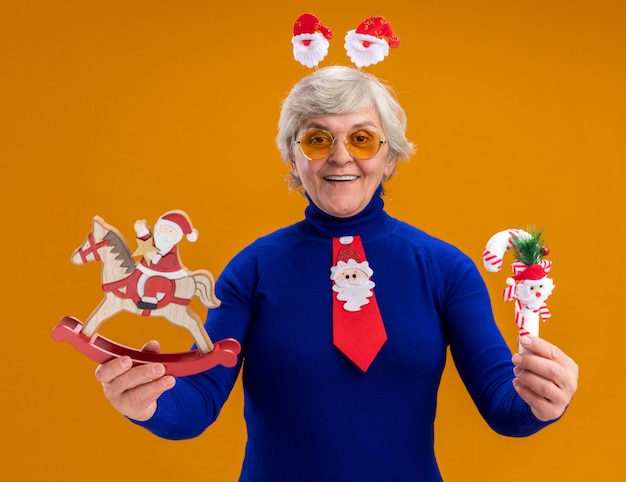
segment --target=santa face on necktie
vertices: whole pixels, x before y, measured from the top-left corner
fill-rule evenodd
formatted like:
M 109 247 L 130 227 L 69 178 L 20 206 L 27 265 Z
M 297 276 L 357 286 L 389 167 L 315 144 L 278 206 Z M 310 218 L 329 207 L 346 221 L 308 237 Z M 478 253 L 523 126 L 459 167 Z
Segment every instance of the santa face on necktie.
M 345 301 L 344 309 L 348 311 L 359 311 L 363 305 L 369 303 L 369 299 L 373 294 L 372 288 L 376 285 L 370 279 L 368 272 L 372 272 L 367 262 L 359 263 L 352 259 L 347 262 L 339 261 L 338 265 L 331 268 L 331 272 L 335 272 L 333 278 L 334 282 L 333 291 L 337 292 L 337 299 L 341 301 Z

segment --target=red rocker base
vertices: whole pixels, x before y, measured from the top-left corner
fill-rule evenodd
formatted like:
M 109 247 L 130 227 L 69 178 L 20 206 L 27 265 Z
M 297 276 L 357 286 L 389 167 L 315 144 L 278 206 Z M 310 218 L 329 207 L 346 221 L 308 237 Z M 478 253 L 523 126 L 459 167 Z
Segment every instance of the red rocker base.
M 67 341 L 80 352 L 100 364 L 122 356 L 129 356 L 136 365 L 151 363 L 160 363 L 164 365 L 166 374 L 178 377 L 191 375 L 205 371 L 218 365 L 222 365 L 229 368 L 236 365 L 241 348 L 237 340 L 228 338 L 214 343 L 214 350 L 204 355 L 199 351 L 194 350 L 186 352 L 164 353 L 146 352 L 121 345 L 95 333 L 91 338 L 81 333 L 82 324 L 77 318 L 67 316 L 62 318 L 52 332 L 52 338 L 58 342 Z

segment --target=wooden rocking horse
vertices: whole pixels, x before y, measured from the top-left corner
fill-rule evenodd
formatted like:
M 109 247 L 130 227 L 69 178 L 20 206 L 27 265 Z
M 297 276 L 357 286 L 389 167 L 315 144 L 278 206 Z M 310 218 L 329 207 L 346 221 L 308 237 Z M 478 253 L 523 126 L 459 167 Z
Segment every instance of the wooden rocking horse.
M 197 296 L 201 303 L 208 308 L 217 308 L 220 303 L 214 292 L 214 278 L 208 270 L 189 271 L 181 264 L 178 251 L 178 242 L 185 236 L 194 242 L 198 233 L 192 229 L 188 216 L 183 211 L 171 211 L 160 217 L 156 224 L 154 233 L 150 232 L 144 220 L 135 223 L 139 247 L 133 254 L 121 233 L 98 216 L 94 217 L 91 231 L 83 244 L 74 251 L 71 258 L 73 263 L 79 265 L 94 261 L 102 261 L 102 288 L 105 294 L 103 299 L 89 316 L 84 324 L 72 317 L 64 317 L 53 331 L 53 338 L 57 341 L 67 341 L 84 354 L 101 363 L 115 357 L 130 355 L 136 364 L 155 362 L 164 363 L 169 374 L 181 376 L 203 371 L 216 365 L 235 366 L 240 349 L 239 342 L 230 338 L 214 344 L 204 328 L 202 319 L 189 307 L 192 297 Z M 179 353 L 149 353 L 122 346 L 97 334 L 98 327 L 107 319 L 124 310 L 141 316 L 159 316 L 187 330 L 194 340 L 198 350 Z M 133 256 L 142 256 L 138 263 Z

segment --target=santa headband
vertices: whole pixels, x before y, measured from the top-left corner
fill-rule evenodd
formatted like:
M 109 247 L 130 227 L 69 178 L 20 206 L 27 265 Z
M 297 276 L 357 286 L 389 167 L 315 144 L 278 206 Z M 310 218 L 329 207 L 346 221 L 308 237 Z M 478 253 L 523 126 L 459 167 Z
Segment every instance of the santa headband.
M 360 69 L 381 62 L 388 54 L 390 48 L 397 48 L 400 44 L 400 40 L 394 34 L 388 21 L 383 16 L 371 16 L 363 20 L 356 29 L 348 31 L 345 37 L 344 47 L 351 61 Z M 328 52 L 329 40 L 333 38 L 333 31 L 321 22 L 318 17 L 310 13 L 304 13 L 294 23 L 292 40 L 294 57 L 298 62 L 310 68 L 315 67 L 324 59 Z

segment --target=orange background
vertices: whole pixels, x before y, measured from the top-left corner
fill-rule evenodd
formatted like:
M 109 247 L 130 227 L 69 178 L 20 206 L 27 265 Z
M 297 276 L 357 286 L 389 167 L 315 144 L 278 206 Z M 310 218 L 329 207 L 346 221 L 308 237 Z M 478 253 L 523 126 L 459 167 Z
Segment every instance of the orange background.
M 1 91 L 0 153 L 4 169 L 0 181 L 3 211 L 3 324 L 2 377 L 3 447 L 0 451 L 0 479 L 13 481 L 146 480 L 190 479 L 236 480 L 245 442 L 241 390 L 238 385 L 217 423 L 195 441 L 164 441 L 127 422 L 109 406 L 92 374 L 96 365 L 66 344 L 54 343 L 49 333 L 64 314 L 85 319 L 102 297 L 98 264 L 74 267 L 68 258 L 90 230 L 91 218 L 98 213 L 132 240 L 134 219 L 145 218 L 152 224 L 166 209 L 185 209 L 200 232 L 198 243 L 181 245 L 183 261 L 191 269 L 207 268 L 217 276 L 235 253 L 258 236 L 301 218 L 305 202 L 284 184 L 285 169 L 274 145 L 279 101 L 308 70 L 293 60 L 290 40 L 293 21 L 308 8 L 249 1 L 39 1 L 4 2 L 0 21 Z M 624 3 L 618 0 L 387 2 L 364 0 L 358 3 L 318 0 L 313 11 L 336 33 L 324 65 L 349 63 L 343 49 L 343 36 L 366 16 L 384 14 L 403 43 L 383 63 L 368 70 L 393 83 L 410 119 L 409 134 L 420 150 L 388 186 L 387 211 L 464 249 L 478 263 L 487 238 L 501 230 L 534 224 L 544 228 L 557 288 L 548 302 L 553 316 L 540 332 L 573 356 L 581 367 L 580 390 L 563 421 L 528 439 L 508 439 L 492 433 L 477 414 L 450 361 L 442 383 L 436 431 L 436 452 L 446 481 L 561 480 L 620 480 L 626 472 L 622 438 L 625 429 L 620 355 L 626 335 L 621 257 L 624 228 L 624 137 L 626 102 Z M 134 346 L 158 337 L 167 351 L 187 349 L 192 341 L 186 333 L 164 321 L 120 315 L 102 325 L 101 334 Z M 516 338 L 511 305 L 500 300 L 506 274 L 485 273 L 499 323 L 512 347 Z

